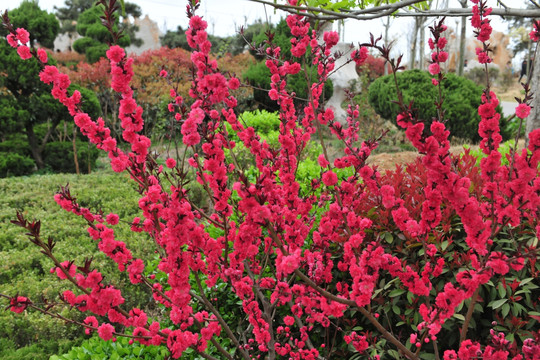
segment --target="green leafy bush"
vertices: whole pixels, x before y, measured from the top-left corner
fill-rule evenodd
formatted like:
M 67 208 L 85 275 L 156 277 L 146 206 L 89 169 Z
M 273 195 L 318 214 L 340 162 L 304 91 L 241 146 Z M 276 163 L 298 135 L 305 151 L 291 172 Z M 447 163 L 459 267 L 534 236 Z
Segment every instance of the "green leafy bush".
M 471 80 L 477 84 L 485 84 L 486 78 L 485 71 L 483 67 L 479 66 L 472 68 L 465 72 L 465 77 Z M 496 67 L 491 67 L 491 65 L 488 69 L 488 73 L 491 83 L 495 82 L 499 76 L 499 69 Z
M 12 339 L 0 338 L 0 358 L 3 360 L 49 360 L 50 354 L 59 353 L 65 353 L 74 346 L 80 344 L 81 340 L 70 340 L 62 339 L 49 341 L 49 340 L 44 341 L 28 346 L 17 349 L 17 345 Z
M 449 73 L 442 83 L 444 100 L 443 107 L 445 111 L 445 119 L 448 119 L 447 126 L 452 136 L 476 142 L 480 140 L 478 133 L 478 128 L 480 117 L 477 110 L 481 100 L 482 88 L 468 79 Z M 431 75 L 427 72 L 419 70 L 409 70 L 397 74 L 397 80 L 405 103 L 415 100 L 412 108 L 416 109 L 419 118 L 425 120 L 429 126 L 432 119 L 437 116 L 437 112 L 434 100 L 438 98 L 438 87 L 431 85 Z M 398 99 L 392 74 L 376 79 L 369 88 L 369 103 L 379 115 L 395 122 L 396 117 L 400 111 L 398 105 L 392 102 Z M 507 138 L 509 134 L 502 128 L 502 135 Z M 502 109 L 499 105 L 496 110 L 502 114 Z
M 269 99 L 268 92 L 270 89 L 270 80 L 271 74 L 264 61 L 251 66 L 247 71 L 243 73 L 243 78 L 255 87 L 253 94 L 253 99 L 264 108 L 273 111 L 278 111 L 279 107 L 275 101 Z M 280 47 L 282 56 L 287 59 L 291 58 L 290 30 L 285 19 L 281 19 L 275 28 L 271 28 L 273 35 L 272 41 L 275 45 Z M 298 74 L 287 76 L 287 91 L 295 93 L 297 98 L 295 101 L 298 105 L 302 103 L 308 98 L 308 92 L 309 88 L 304 71 L 300 71 Z M 305 56 L 304 67 L 312 82 L 316 81 L 317 77 L 317 69 L 307 64 L 311 64 L 309 47 Z M 260 33 L 254 36 L 254 43 L 265 48 L 269 46 L 266 43 L 268 36 L 265 28 L 261 28 Z M 333 93 L 333 86 L 331 81 L 327 80 L 324 87 L 324 98 L 329 99 Z M 252 55 L 257 55 L 253 51 Z M 303 60 L 298 60 L 301 64 Z
M 55 172 L 74 173 L 76 169 L 73 154 L 73 142 L 51 142 L 46 145 L 44 153 L 44 159 L 46 166 Z M 76 145 L 79 168 L 82 173 L 88 173 L 90 169 L 95 168 L 96 162 L 100 152 L 91 144 L 83 142 L 77 141 Z
M 17 176 L 27 175 L 33 172 L 35 167 L 35 163 L 30 157 L 22 155 L 15 153 L 4 152 L 0 152 L 0 177 Z
M 4 141 L 0 142 L 0 153 L 14 153 L 25 156 L 31 157 L 31 150 L 29 146 L 25 136 L 18 134 L 17 135 L 11 136 Z
M 276 111 L 280 109 L 276 102 L 268 97 L 268 91 L 270 90 L 271 76 L 270 70 L 266 66 L 264 62 L 261 62 L 251 66 L 243 75 L 243 78 L 251 85 L 255 87 L 253 93 L 253 99 L 263 108 L 272 111 Z M 305 102 L 308 96 L 308 85 L 304 74 L 302 71 L 297 74 L 288 76 L 286 89 L 290 92 L 294 92 L 296 96 L 295 102 L 298 104 Z M 333 93 L 333 86 L 331 80 L 326 80 L 324 88 L 324 98 L 329 99 Z M 317 78 L 317 69 L 313 67 L 308 67 L 307 70 L 313 80 Z
M 498 150 L 502 154 L 501 163 L 506 166 L 510 165 L 510 162 L 513 150 L 516 148 L 515 144 L 515 140 L 508 140 L 507 142 L 501 143 Z M 476 165 L 479 166 L 482 159 L 488 157 L 481 149 L 477 149 L 471 150 L 469 146 L 465 145 L 464 147 L 472 156 L 476 158 Z M 517 151 L 519 154 L 522 148 L 518 147 Z M 509 159 L 510 156 L 510 161 Z
M 60 356 L 54 355 L 50 357 L 50 360 L 103 360 L 140 359 L 146 359 L 150 360 L 167 358 L 168 351 L 165 346 L 155 346 L 133 345 L 129 345 L 129 339 L 120 337 L 114 341 L 102 341 L 99 337 L 96 336 L 84 341 L 81 345 L 73 348 L 68 352 Z

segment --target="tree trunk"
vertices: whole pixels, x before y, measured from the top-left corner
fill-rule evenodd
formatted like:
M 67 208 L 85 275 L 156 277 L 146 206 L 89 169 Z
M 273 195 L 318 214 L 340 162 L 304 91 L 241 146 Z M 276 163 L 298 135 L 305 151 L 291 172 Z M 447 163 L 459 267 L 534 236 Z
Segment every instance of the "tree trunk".
M 459 76 L 463 76 L 464 68 L 465 55 L 466 47 L 465 49 L 466 41 L 467 18 L 465 16 L 461 18 L 460 44 L 459 47 L 459 60 L 457 72 Z M 462 8 L 467 8 L 467 0 L 460 0 L 460 5 L 461 3 Z
M 410 54 L 410 69 L 415 69 L 416 57 L 417 44 L 418 38 L 418 34 L 420 26 L 420 17 L 415 17 L 414 22 L 414 27 L 411 41 Z
M 383 22 L 384 28 L 385 26 L 384 41 L 384 45 L 389 46 L 390 46 L 389 35 L 389 31 L 391 23 L 390 19 L 390 15 L 386 17 L 386 22 Z M 388 75 L 388 66 L 386 61 L 385 60 L 384 67 L 384 75 Z
M 419 57 L 419 68 L 424 71 L 425 55 L 425 23 L 427 18 L 423 18 L 421 24 L 419 31 L 420 29 L 420 36 Z
M 30 147 L 31 152 L 38 169 L 44 169 L 44 162 L 42 157 L 43 149 L 40 145 L 38 140 L 33 130 L 32 124 L 28 123 L 25 125 L 26 129 L 26 133 Z
M 534 95 L 531 106 L 532 108 L 529 116 L 526 123 L 526 142 L 528 145 L 528 136 L 530 132 L 536 129 L 540 128 L 540 68 L 540 57 L 538 53 L 535 58 L 533 66 L 531 70 L 531 88 L 534 93 Z
M 74 161 L 76 172 L 77 175 L 80 175 L 80 172 L 78 159 L 76 141 L 77 131 L 77 127 L 75 126 L 73 126 L 72 143 L 73 147 L 73 151 Z

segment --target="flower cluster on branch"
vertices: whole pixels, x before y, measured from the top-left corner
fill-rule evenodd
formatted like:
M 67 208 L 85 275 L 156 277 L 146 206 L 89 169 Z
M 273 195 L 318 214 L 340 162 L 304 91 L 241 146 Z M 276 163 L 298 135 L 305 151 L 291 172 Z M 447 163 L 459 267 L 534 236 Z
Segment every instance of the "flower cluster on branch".
M 114 226 L 121 226 L 119 215 L 82 207 L 67 187 L 62 187 L 54 199 L 65 210 L 83 218 L 98 249 L 111 259 L 133 284 L 147 287 L 166 316 L 167 325 L 138 308 L 128 309 L 121 290 L 111 284 L 87 261 L 83 264 L 55 258 L 53 241 L 41 238 L 39 222 L 28 222 L 20 213 L 15 223 L 28 231 L 29 238 L 55 263 L 50 272 L 74 286 L 59 297 L 64 304 L 90 314 L 80 325 L 107 341 L 123 335 L 144 345 L 166 345 L 173 358 L 179 358 L 190 348 L 206 358 L 268 358 L 315 359 L 336 358 L 338 345 L 377 359 L 381 337 L 401 356 L 418 360 L 422 351 L 449 359 L 535 359 L 540 349 L 540 332 L 531 330 L 522 342 L 492 330 L 487 340 L 468 336 L 469 325 L 481 287 L 506 275 L 527 271 L 534 274 L 539 251 L 525 240 L 515 239 L 512 246 L 502 247 L 497 242 L 502 232 L 522 227 L 539 235 L 540 179 L 540 128 L 531 132 L 528 148 L 511 154 L 511 166 L 501 163 L 498 100 L 490 88 L 488 77 L 479 112 L 482 151 L 486 154 L 475 173 L 464 158 L 451 157 L 441 90 L 435 102 L 439 116 L 430 123 L 417 118 L 413 103 L 405 104 L 399 92 L 397 101 L 402 111 L 396 120 L 422 156 L 416 165 L 424 171 L 404 189 L 397 180 L 400 172 L 383 174 L 366 162 L 378 139 L 359 141 L 359 106 L 348 105 L 347 127 L 335 121 L 333 109 L 325 109 L 322 100 L 325 82 L 335 69 L 337 56 L 344 56 L 359 66 L 367 60 L 368 48 L 379 51 L 395 72 L 401 69 L 400 61 L 389 58 L 390 50 L 374 39 L 345 55 L 332 52 L 339 39 L 337 32 L 326 32 L 320 37 L 304 12 L 288 15 L 293 59 L 285 59 L 269 35 L 266 64 L 272 76 L 269 97 L 280 105 L 279 148 L 271 147 L 236 115 L 237 100 L 231 93 L 242 85 L 237 77 L 221 73 L 210 53 L 206 21 L 196 14 L 199 1 L 189 1 L 187 39 L 192 51 L 191 107 L 185 107 L 184 99 L 171 88 L 168 110 L 180 126 L 182 156 L 167 158 L 163 167 L 150 152 L 151 140 L 140 133 L 143 127 L 143 111 L 132 96 L 133 62 L 117 44 L 106 51 L 111 67 L 111 88 L 120 95 L 119 113 L 124 143 L 118 144 L 101 118 L 94 120 L 80 109 L 81 93 L 67 94 L 70 79 L 49 64 L 42 52 L 28 49 L 29 34 L 23 29 L 13 29 L 6 14 L 2 17 L 10 33 L 6 39 L 24 60 L 36 56 L 42 65 L 41 81 L 52 85 L 52 95 L 67 107 L 80 131 L 109 156 L 114 171 L 127 172 L 139 188 L 141 217 L 127 220 L 133 232 L 143 232 L 154 245 L 159 259 L 155 273 L 146 270 L 149 259 L 134 258 L 126 243 L 115 238 Z M 377 311 L 389 285 L 406 297 L 414 315 L 405 330 L 395 331 Z M 442 66 L 448 59 L 443 19 L 432 26 L 430 74 L 439 90 L 445 78 Z M 485 0 L 474 0 L 472 23 L 483 46 L 477 52 L 480 63 L 490 63 L 490 11 Z M 304 71 L 307 60 L 317 68 L 317 78 L 311 80 L 308 102 L 298 106 L 287 88 L 288 76 Z M 322 150 L 317 159 L 319 175 L 306 185 L 299 181 L 299 167 L 309 143 L 318 137 Z M 466 300 L 470 300 L 457 345 L 451 350 L 439 338 Z M 458 218 L 464 231 L 463 252 L 447 253 L 446 246 L 452 242 L 451 223 Z M 225 288 L 239 314 L 238 324 L 231 321 L 226 307 L 211 295 L 220 287 Z M 207 195 L 207 209 L 195 205 L 187 186 L 194 178 Z M 25 297 L 3 295 L 15 313 L 38 307 Z M 344 155 L 333 158 L 329 153 L 325 133 L 330 133 L 345 145 Z M 235 136 L 254 160 L 250 169 L 237 160 Z M 530 113 L 528 93 L 515 110 L 521 120 Z M 320 334 L 331 329 L 341 338 L 330 340 Z M 52 306 L 38 311 L 61 319 Z M 100 0 L 108 13 L 117 2 Z M 393 244 L 384 237 L 392 231 L 400 241 Z M 538 23 L 530 37 L 537 38 Z M 162 69 L 158 75 L 167 78 L 168 72 Z M 361 330 L 353 325 L 361 321 Z

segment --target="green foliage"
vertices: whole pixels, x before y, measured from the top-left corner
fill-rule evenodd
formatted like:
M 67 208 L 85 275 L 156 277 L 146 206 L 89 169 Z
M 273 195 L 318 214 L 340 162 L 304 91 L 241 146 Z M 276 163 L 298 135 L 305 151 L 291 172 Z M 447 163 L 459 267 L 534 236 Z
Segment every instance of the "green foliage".
M 56 15 L 61 23 L 60 33 L 69 33 L 71 38 L 72 33 L 76 32 L 79 25 L 79 16 L 87 10 L 95 6 L 96 0 L 66 0 L 63 8 L 58 8 L 55 6 Z M 131 40 L 131 44 L 138 46 L 142 45 L 142 40 L 135 37 L 135 33 L 139 28 L 128 21 L 121 21 L 118 25 Z M 142 11 L 138 5 L 131 3 L 122 1 L 122 16 L 124 19 L 129 16 L 138 17 L 142 16 Z M 95 26 L 89 33 L 98 32 L 99 34 L 103 34 L 104 27 Z
M 265 110 L 256 110 L 252 112 L 244 112 L 240 117 L 240 121 L 247 127 L 253 127 L 256 133 L 262 136 L 267 136 L 276 132 L 279 132 L 281 121 L 279 117 L 279 113 L 273 112 L 269 112 Z M 227 122 L 228 129 L 230 126 Z
M 96 0 L 65 0 L 63 8 L 54 7 L 56 16 L 60 21 L 61 24 L 60 33 L 72 33 L 76 31 L 76 21 L 81 13 L 93 6 Z
M 67 352 L 71 348 L 79 344 L 80 340 L 79 339 L 71 340 L 67 340 L 63 339 L 55 340 L 42 341 L 26 347 L 18 348 L 15 342 L 9 339 L 4 338 L 0 338 L 0 358 L 4 360 L 49 360 L 50 354 L 55 354 Z
M 37 42 L 43 47 L 52 48 L 54 47 L 54 41 L 59 31 L 59 22 L 53 14 L 41 9 L 38 4 L 38 1 L 32 0 L 24 0 L 19 7 L 9 12 L 9 16 L 12 23 L 17 27 L 25 28 L 30 34 L 30 44 L 33 45 Z M 0 30 L 0 35 L 4 36 L 7 35 L 7 31 L 2 27 Z
M 449 120 L 446 124 L 452 136 L 470 140 L 475 142 L 480 140 L 478 133 L 478 126 L 480 119 L 477 110 L 481 100 L 482 88 L 468 79 L 449 73 L 442 82 L 443 90 L 445 118 Z M 434 99 L 438 99 L 438 87 L 432 85 L 431 76 L 428 72 L 417 70 L 410 70 L 397 74 L 397 80 L 405 102 L 408 103 L 413 100 L 418 117 L 426 122 L 426 132 L 433 118 L 437 116 L 437 112 Z M 400 110 L 397 104 L 393 103 L 397 98 L 393 74 L 376 79 L 369 88 L 369 103 L 379 115 L 394 122 Z M 499 105 L 496 110 L 502 114 L 502 109 Z M 503 136 L 507 136 L 506 132 L 502 129 Z
M 138 194 L 132 183 L 128 181 L 128 175 L 109 172 L 99 172 L 88 175 L 38 175 L 26 177 L 0 179 L 0 292 L 7 294 L 19 294 L 39 301 L 42 293 L 48 299 L 55 299 L 58 293 L 72 287 L 69 284 L 50 274 L 49 270 L 53 266 L 52 261 L 44 257 L 37 248 L 28 241 L 21 229 L 11 224 L 10 220 L 14 219 L 16 210 L 24 209 L 25 215 L 30 219 L 41 219 L 43 236 L 52 236 L 56 242 L 55 255 L 60 261 L 74 260 L 78 263 L 84 262 L 85 257 L 95 257 L 92 266 L 108 274 L 107 281 L 123 288 L 127 308 L 136 307 L 145 309 L 147 299 L 151 296 L 145 289 L 130 284 L 126 274 L 117 272 L 117 266 L 97 250 L 97 243 L 90 238 L 86 230 L 86 221 L 61 209 L 54 201 L 53 196 L 59 185 L 69 183 L 73 194 L 83 206 L 88 207 L 95 211 L 102 209 L 106 215 L 113 210 L 123 219 L 129 221 L 140 214 L 137 204 Z M 39 347 L 44 342 L 60 343 L 82 336 L 82 331 L 78 326 L 66 324 L 31 311 L 22 316 L 6 311 L 0 311 L 0 358 L 4 359 L 1 342 L 9 339 L 14 342 L 13 349 L 35 344 Z M 137 258 L 155 250 L 141 234 L 132 234 L 127 224 L 115 225 L 115 235 L 124 241 Z M 87 316 L 69 308 L 55 307 L 65 316 L 80 320 Z M 45 359 L 49 356 L 67 351 L 67 349 L 53 350 L 43 349 L 43 356 L 34 359 Z M 5 307 L 5 301 L 1 300 L 1 307 Z
M 224 54 L 228 53 L 234 56 L 243 53 L 245 46 L 245 40 L 239 35 L 224 37 L 216 36 L 208 33 L 208 39 L 212 45 L 211 53 L 219 57 L 223 56 Z M 161 44 L 170 48 L 181 48 L 190 51 L 192 50 L 187 41 L 185 30 L 179 25 L 175 31 L 168 30 L 162 38 L 161 36 Z
M 104 57 L 108 47 L 107 43 L 111 42 L 112 38 L 109 32 L 103 25 L 100 18 L 103 13 L 103 6 L 99 5 L 90 8 L 81 13 L 77 21 L 76 31 L 83 37 L 73 42 L 73 49 L 79 53 L 84 53 L 90 63 L 93 63 Z M 126 34 L 118 40 L 118 45 L 124 47 L 130 45 L 131 41 L 129 35 Z M 116 16 L 114 30 L 118 31 L 119 17 Z
M 72 173 L 76 172 L 74 160 L 73 142 L 59 142 L 51 142 L 46 145 L 44 153 L 45 166 L 55 172 Z M 80 141 L 76 141 L 77 157 L 81 173 L 87 173 L 95 168 L 96 162 L 99 155 L 99 150 L 92 144 Z
M 484 67 L 477 66 L 477 67 L 472 68 L 465 72 L 465 77 L 471 80 L 477 84 L 486 84 L 486 76 Z M 493 67 L 489 66 L 488 69 L 488 75 L 491 83 L 495 82 L 499 76 L 499 70 L 497 67 Z
M 33 172 L 35 167 L 35 163 L 30 157 L 21 155 L 16 153 L 0 152 L 0 177 L 16 176 L 27 175 Z
M 47 141 L 56 137 L 60 137 L 57 127 L 60 121 L 72 119 L 66 108 L 49 94 L 45 93 L 39 95 L 29 94 L 30 104 L 17 101 L 17 98 L 8 94 L 4 97 L 0 96 L 0 103 L 6 104 L 5 111 L 0 114 L 0 124 L 6 124 L 5 132 L 2 137 L 4 141 L 0 141 L 0 152 L 13 154 L 0 160 L 0 177 L 30 174 L 36 166 L 41 169 L 47 166 L 51 169 L 56 169 L 58 163 L 71 162 L 73 170 L 73 151 L 67 152 L 56 152 L 56 157 L 45 160 L 43 152 L 47 150 Z M 97 118 L 101 112 L 101 108 L 96 96 L 93 92 L 74 84 L 67 90 L 70 96 L 75 90 L 79 91 L 84 99 L 81 108 L 93 118 Z M 97 156 L 95 149 L 89 159 L 93 159 L 90 164 L 94 164 Z M 86 159 L 90 153 L 86 151 L 81 155 Z M 79 147 L 87 148 L 87 143 L 81 143 Z M 72 171 L 64 167 L 62 171 Z M 87 162 L 84 168 L 88 169 Z M 33 136 L 34 140 L 30 141 Z
M 169 353 L 166 346 L 161 346 L 129 345 L 129 339 L 121 337 L 117 338 L 116 341 L 103 341 L 97 335 L 85 341 L 79 346 L 73 348 L 68 352 L 62 355 L 52 355 L 49 360 L 102 360 L 145 359 L 149 360 L 158 359 L 165 359 Z
M 15 131 L 5 136 L 5 140 L 0 142 L 0 151 L 3 155 L 0 159 L 0 177 L 27 175 L 32 173 L 36 169 L 36 164 L 32 157 L 32 152 L 27 135 Z M 63 172 L 75 172 L 73 152 L 73 147 L 71 142 L 59 141 L 61 142 L 45 143 L 42 153 L 43 166 L 49 170 Z M 87 142 L 77 139 L 78 159 L 81 170 L 84 173 L 95 166 L 98 154 L 98 150 Z M 33 128 L 34 135 L 43 144 L 42 139 L 66 138 L 73 134 L 74 123 L 65 124 L 65 130 L 70 129 L 69 134 L 61 133 L 55 125 L 51 132 L 51 122 L 36 124 Z M 82 107 L 83 111 L 89 113 L 91 117 L 96 118 L 101 113 L 101 108 L 94 93 L 77 85 L 72 85 L 68 91 L 71 95 L 76 90 L 80 91 L 84 100 Z M 66 109 L 60 108 L 58 119 L 69 119 L 70 117 Z
M 508 140 L 508 141 L 501 143 L 498 150 L 501 154 L 502 158 L 501 159 L 501 163 L 506 166 L 510 165 L 511 156 L 513 151 L 516 147 L 515 140 Z M 482 159 L 488 157 L 480 148 L 472 150 L 471 151 L 469 146 L 465 145 L 464 148 L 468 150 L 471 155 L 476 158 L 476 165 L 479 166 Z M 519 153 L 519 148 L 518 151 Z M 510 156 L 510 161 L 509 159 Z
M 243 75 L 244 79 L 248 81 L 254 87 L 253 97 L 256 102 L 265 109 L 272 111 L 276 111 L 280 109 L 276 102 L 268 97 L 268 92 L 271 88 L 270 71 L 266 66 L 264 62 L 261 62 L 251 66 Z M 304 72 L 302 71 L 297 74 L 288 76 L 287 79 L 287 91 L 295 93 L 297 98 L 295 100 L 296 104 L 305 102 L 308 96 L 308 87 Z M 331 80 L 327 80 L 324 87 L 324 98 L 327 99 L 331 97 L 333 93 L 333 86 Z M 312 80 L 317 78 L 317 69 L 313 67 L 306 68 Z
M 38 168 L 43 168 L 44 164 L 41 158 L 43 139 L 35 137 L 34 130 L 35 125 L 49 122 L 52 131 L 61 120 L 66 118 L 67 111 L 50 93 L 50 86 L 43 84 L 39 79 L 40 66 L 35 58 L 27 60 L 21 60 L 18 54 L 3 40 L 0 44 L 0 72 L 6 75 L 0 77 L 0 103 L 2 110 L 0 114 L 0 141 L 8 140 L 14 133 L 25 132 L 30 148 L 35 150 L 32 154 Z M 36 2 L 24 1 L 20 7 L 10 12 L 10 18 L 15 28 L 24 27 L 35 37 L 31 38 L 43 45 L 52 44 L 58 32 L 58 22 L 53 15 L 39 9 Z M 0 34 L 6 36 L 6 30 L 2 27 Z M 51 66 L 55 64 L 54 59 L 49 59 Z
M 253 97 L 256 102 L 265 109 L 272 111 L 278 111 L 279 107 L 276 103 L 268 97 L 268 92 L 271 88 L 271 73 L 263 61 L 249 67 L 243 74 L 243 78 L 255 87 L 253 93 Z M 312 63 L 309 58 L 310 51 L 308 47 L 305 57 L 305 62 L 300 59 L 295 59 L 303 64 L 303 70 L 296 74 L 287 76 L 287 91 L 296 93 L 295 103 L 299 105 L 306 102 L 308 97 L 309 87 L 306 78 L 306 73 L 310 82 L 316 81 L 318 75 L 315 67 L 308 65 Z M 269 29 L 273 34 L 273 43 L 280 47 L 283 58 L 287 59 L 291 58 L 290 30 L 284 18 L 274 27 Z M 253 37 L 253 41 L 256 46 L 261 46 L 265 49 L 268 45 L 264 43 L 267 39 L 266 28 L 260 28 L 261 32 Z M 327 80 L 324 87 L 323 98 L 328 99 L 333 95 L 333 86 L 331 80 Z
M 14 134 L 7 140 L 0 142 L 0 152 L 7 153 L 15 153 L 24 156 L 31 157 L 31 151 L 28 145 L 28 142 L 24 135 L 18 134 Z
M 260 27 L 259 33 L 253 36 L 253 41 L 256 46 L 262 46 L 265 48 L 268 46 L 264 43 L 268 40 L 267 32 L 269 31 L 273 33 L 273 43 L 280 47 L 281 52 L 282 56 L 286 59 L 290 59 L 292 55 L 291 54 L 291 46 L 290 40 L 291 34 L 285 18 L 282 18 L 275 26 L 272 24 L 266 27 Z M 254 50 L 250 50 L 254 56 L 258 55 Z M 259 57 L 262 59 L 263 57 Z

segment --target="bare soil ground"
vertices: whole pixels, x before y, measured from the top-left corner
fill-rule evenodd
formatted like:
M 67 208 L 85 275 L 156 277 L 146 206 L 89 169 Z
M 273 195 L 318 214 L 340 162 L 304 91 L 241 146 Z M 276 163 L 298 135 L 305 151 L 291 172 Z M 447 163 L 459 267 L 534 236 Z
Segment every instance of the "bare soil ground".
M 418 152 L 408 151 L 402 151 L 404 152 L 388 153 L 382 153 L 370 156 L 368 159 L 368 164 L 373 165 L 377 165 L 379 171 L 394 170 L 397 164 L 403 165 L 412 162 L 419 156 Z M 458 154 L 464 151 L 463 145 L 451 146 L 450 150 L 452 154 Z M 470 145 L 471 150 L 478 149 L 478 145 Z

